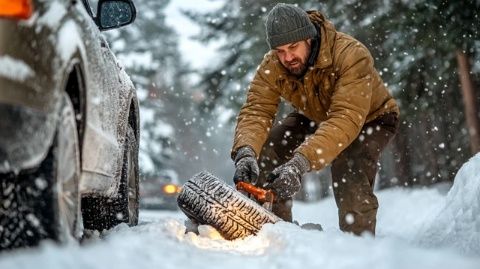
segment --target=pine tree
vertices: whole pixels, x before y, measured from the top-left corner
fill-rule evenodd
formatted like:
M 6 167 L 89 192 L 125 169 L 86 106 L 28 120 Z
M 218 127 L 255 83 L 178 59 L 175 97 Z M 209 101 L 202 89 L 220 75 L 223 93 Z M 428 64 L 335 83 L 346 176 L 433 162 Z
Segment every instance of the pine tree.
M 480 24 L 474 10 L 478 10 L 479 6 L 471 1 L 450 2 L 446 1 L 418 1 L 411 3 L 396 1 L 393 9 L 397 11 L 380 20 L 389 25 L 391 31 L 384 45 L 385 49 L 391 51 L 386 61 L 393 67 L 393 72 L 387 74 L 392 85 L 402 93 L 397 96 L 402 103 L 402 111 L 404 123 L 403 132 L 408 135 L 407 145 L 401 145 L 397 148 L 408 148 L 411 162 L 410 173 L 412 180 L 418 181 L 423 185 L 438 181 L 453 180 L 455 174 L 459 167 L 470 155 L 468 148 L 468 128 L 465 123 L 464 107 L 462 101 L 462 95 L 458 87 L 457 67 L 455 63 L 456 51 L 461 48 L 472 53 L 473 44 L 479 37 L 478 29 Z M 425 141 L 420 144 L 416 141 Z
M 451 181 L 459 167 L 471 154 L 469 148 L 470 140 L 476 141 L 471 135 L 475 120 L 470 120 L 466 126 L 465 115 L 478 121 L 478 113 L 471 109 L 465 112 L 459 85 L 457 58 L 460 51 L 466 55 L 466 63 L 474 62 L 472 70 L 462 72 L 470 76 L 470 85 L 476 86 L 480 70 L 479 1 L 401 1 L 345 0 L 322 2 L 305 0 L 301 1 L 286 1 L 307 9 L 320 9 L 335 24 L 338 30 L 348 33 L 361 41 L 370 49 L 375 60 L 375 65 L 399 104 L 401 112 L 401 125 L 399 133 L 393 144 L 395 155 L 382 160 L 390 171 L 383 171 L 385 177 L 395 179 L 390 182 L 384 182 L 384 186 L 397 185 L 407 186 L 426 185 L 441 181 Z M 245 99 L 245 90 L 263 55 L 268 49 L 265 40 L 264 19 L 269 10 L 275 5 L 275 1 L 243 1 L 226 2 L 222 7 L 206 14 L 189 13 L 190 17 L 205 29 L 198 38 L 206 42 L 225 42 L 220 51 L 218 65 L 202 72 L 202 87 L 207 98 L 203 104 L 204 111 L 209 112 L 217 105 L 226 103 L 237 111 Z M 479 100 L 470 89 L 469 106 L 474 106 Z

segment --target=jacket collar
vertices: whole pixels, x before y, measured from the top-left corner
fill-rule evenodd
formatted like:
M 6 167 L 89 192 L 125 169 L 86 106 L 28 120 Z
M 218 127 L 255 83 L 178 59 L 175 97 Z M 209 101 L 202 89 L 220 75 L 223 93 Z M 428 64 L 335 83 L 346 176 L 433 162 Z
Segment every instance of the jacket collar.
M 314 68 L 324 69 L 332 64 L 333 60 L 331 51 L 332 51 L 335 35 L 336 31 L 332 23 L 326 19 L 324 15 L 318 11 L 311 10 L 307 12 L 311 21 L 315 24 L 320 31 L 320 49 Z
M 317 31 L 317 35 L 315 38 L 311 39 L 311 51 L 309 56 L 307 60 L 307 66 L 309 67 L 314 67 L 317 60 L 319 52 L 320 42 L 320 29 L 317 27 L 315 27 Z

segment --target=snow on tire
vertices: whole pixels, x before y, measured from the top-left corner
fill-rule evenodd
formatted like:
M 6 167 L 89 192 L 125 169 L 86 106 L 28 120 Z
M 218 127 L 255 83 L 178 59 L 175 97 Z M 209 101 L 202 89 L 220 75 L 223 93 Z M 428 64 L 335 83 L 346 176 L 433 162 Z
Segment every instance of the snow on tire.
M 207 172 L 201 172 L 193 177 L 185 183 L 177 199 L 178 204 L 181 210 L 189 217 L 201 224 L 208 224 L 218 230 L 225 239 L 232 240 L 255 234 L 259 231 L 264 224 L 279 222 L 281 219 L 255 202 L 211 174 Z

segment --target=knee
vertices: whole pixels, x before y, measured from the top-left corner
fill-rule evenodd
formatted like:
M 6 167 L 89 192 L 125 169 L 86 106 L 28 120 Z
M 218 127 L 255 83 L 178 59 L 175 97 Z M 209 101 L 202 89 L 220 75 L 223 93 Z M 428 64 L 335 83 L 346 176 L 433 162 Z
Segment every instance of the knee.
M 338 207 L 340 211 L 347 212 L 355 212 L 362 213 L 378 209 L 379 204 L 377 198 L 371 190 L 371 188 L 361 188 L 363 187 L 353 188 L 348 190 L 334 187 L 334 192 Z

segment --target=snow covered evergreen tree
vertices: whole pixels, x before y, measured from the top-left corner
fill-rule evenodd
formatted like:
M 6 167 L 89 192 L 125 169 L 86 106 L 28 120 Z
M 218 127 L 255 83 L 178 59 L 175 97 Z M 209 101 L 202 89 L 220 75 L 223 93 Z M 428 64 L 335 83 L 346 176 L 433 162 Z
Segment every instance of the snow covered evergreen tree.
M 369 1 L 351 0 L 331 1 L 322 3 L 307 0 L 303 1 L 285 1 L 307 9 L 320 9 L 335 23 L 338 30 L 348 33 L 363 42 L 371 51 L 376 61 L 375 65 L 401 106 L 401 129 L 393 145 L 395 155 L 385 159 L 383 177 L 392 181 L 384 182 L 383 186 L 398 185 L 406 186 L 430 184 L 441 181 L 451 181 L 459 166 L 471 156 L 469 137 L 471 127 L 466 124 L 455 56 L 459 49 L 466 52 L 474 62 L 472 71 L 474 87 L 478 77 L 479 17 L 474 11 L 479 9 L 478 1 L 449 2 L 445 1 Z M 203 79 L 201 85 L 207 97 L 204 103 L 205 112 L 211 111 L 216 105 L 228 103 L 236 111 L 244 100 L 246 88 L 256 67 L 268 49 L 265 41 L 264 16 L 278 2 L 241 0 L 234 2 L 226 1 L 221 8 L 205 14 L 189 13 L 190 18 L 201 24 L 204 30 L 198 38 L 205 42 L 223 42 L 219 57 L 219 64 L 201 72 Z M 473 96 L 473 104 L 478 103 L 478 97 Z

